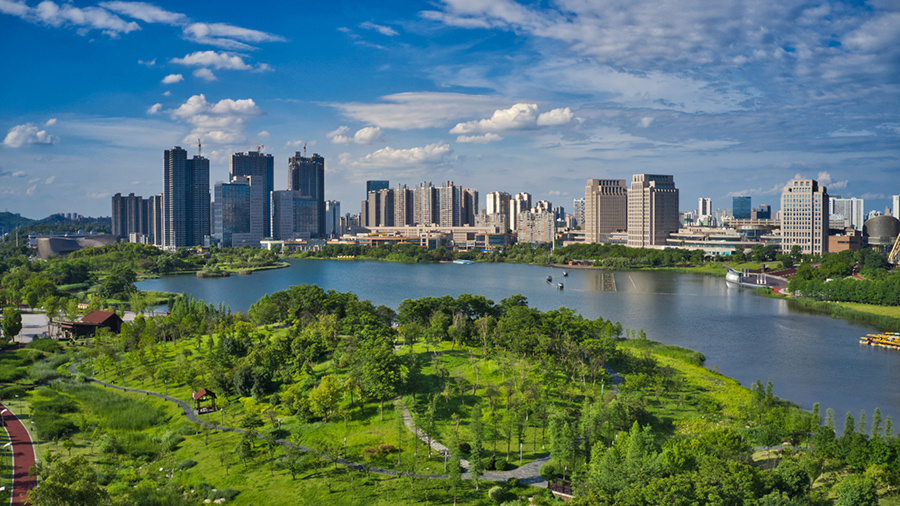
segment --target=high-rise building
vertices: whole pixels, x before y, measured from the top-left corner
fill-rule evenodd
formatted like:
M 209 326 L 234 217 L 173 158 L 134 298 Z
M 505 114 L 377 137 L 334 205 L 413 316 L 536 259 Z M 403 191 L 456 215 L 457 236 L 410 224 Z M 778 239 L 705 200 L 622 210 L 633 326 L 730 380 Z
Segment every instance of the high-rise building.
M 584 198 L 573 199 L 573 214 L 575 222 L 575 226 L 584 229 L 585 225 L 586 215 L 586 199 Z
M 857 198 L 845 198 L 836 197 L 828 199 L 829 213 L 829 221 L 833 221 L 840 216 L 839 219 L 843 220 L 843 224 L 840 228 L 852 227 L 856 230 L 862 231 L 863 225 L 865 221 L 864 206 L 864 200 Z
M 230 163 L 230 178 L 233 182 L 237 177 L 248 176 L 252 178 L 250 183 L 255 191 L 251 191 L 251 203 L 250 218 L 252 231 L 261 233 L 261 237 L 269 236 L 271 225 L 270 193 L 274 190 L 274 157 L 270 154 L 250 151 L 246 153 L 236 153 L 231 156 Z
M 751 215 L 751 196 L 733 196 L 732 214 L 735 219 L 750 219 Z
M 164 208 L 165 210 L 163 193 L 151 196 L 148 200 L 148 238 L 150 243 L 157 245 L 164 245 L 165 231 Z
M 164 245 L 168 247 L 194 246 L 203 245 L 210 234 L 209 160 L 196 154 L 192 159 L 187 159 L 187 152 L 177 145 L 171 150 L 164 150 Z
M 341 217 L 340 202 L 335 200 L 326 200 L 326 234 L 330 237 L 340 237 L 343 233 L 341 225 Z
M 510 229 L 514 231 L 517 230 L 518 222 L 518 214 L 529 211 L 532 207 L 532 196 L 528 193 L 522 192 L 517 194 L 510 199 L 510 209 L 509 213 L 510 219 Z
M 315 237 L 322 237 L 326 236 L 325 223 L 325 179 L 324 158 L 314 152 L 311 157 L 302 156 L 300 152 L 296 152 L 294 157 L 289 157 L 289 190 L 298 191 L 305 195 L 310 197 L 316 202 L 317 224 L 311 233 Z
M 285 190 L 271 192 L 272 224 L 271 236 L 274 240 L 310 239 L 316 233 L 318 225 L 318 204 L 316 200 L 300 191 Z
M 772 219 L 771 207 L 767 204 L 760 204 L 759 208 L 755 208 L 751 210 L 751 219 Z
M 892 195 L 892 213 L 895 218 L 900 219 L 900 195 Z
M 637 174 L 633 176 L 631 186 L 627 194 L 628 211 L 627 216 L 627 246 L 632 247 L 646 247 L 666 244 L 667 237 L 679 229 L 679 193 L 674 184 L 674 178 L 670 175 Z
M 714 211 L 712 207 L 712 198 L 698 198 L 698 219 L 702 221 L 705 218 L 712 217 Z
M 517 241 L 521 243 L 533 243 L 544 244 L 552 242 L 555 231 L 555 217 L 552 211 L 526 211 L 519 213 L 517 219 L 518 224 L 517 237 Z
M 388 180 L 367 180 L 366 183 L 366 193 L 390 188 L 390 184 Z
M 583 201 L 583 209 L 582 228 L 585 232 L 585 243 L 600 243 L 600 235 L 626 229 L 627 225 L 627 186 L 625 180 L 589 179 L 587 184 Z
M 118 238 L 128 238 L 132 234 L 139 234 L 144 237 L 150 236 L 149 229 L 150 215 L 149 200 L 143 198 L 132 193 L 126 196 L 122 196 L 121 193 L 116 193 L 112 198 L 112 233 Z
M 214 215 L 213 238 L 223 247 L 237 247 L 245 245 L 259 245 L 260 235 L 251 233 L 252 206 L 251 201 L 251 184 L 248 177 L 239 177 L 228 183 L 219 182 L 214 185 L 214 196 L 215 200 Z
M 795 245 L 799 246 L 803 254 L 821 254 L 827 252 L 829 221 L 829 198 L 826 188 L 818 185 L 817 181 L 809 179 L 794 179 L 784 187 L 781 197 L 781 215 L 782 251 L 789 252 Z

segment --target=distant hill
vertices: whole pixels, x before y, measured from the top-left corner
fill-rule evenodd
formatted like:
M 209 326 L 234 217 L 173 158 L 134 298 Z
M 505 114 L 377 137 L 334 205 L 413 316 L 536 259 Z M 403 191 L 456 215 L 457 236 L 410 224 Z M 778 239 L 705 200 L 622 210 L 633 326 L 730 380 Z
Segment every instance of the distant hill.
M 0 230 L 3 233 L 10 231 L 15 227 L 24 225 L 36 221 L 31 219 L 23 217 L 20 214 L 7 212 L 0 212 Z
M 76 219 L 72 219 L 60 214 L 54 214 L 39 220 L 30 219 L 14 213 L 2 212 L 0 216 L 0 235 L 11 232 L 15 227 L 19 227 L 20 238 L 32 232 L 42 233 L 57 232 L 73 232 L 80 231 L 102 233 L 111 233 L 111 218 L 80 217 Z

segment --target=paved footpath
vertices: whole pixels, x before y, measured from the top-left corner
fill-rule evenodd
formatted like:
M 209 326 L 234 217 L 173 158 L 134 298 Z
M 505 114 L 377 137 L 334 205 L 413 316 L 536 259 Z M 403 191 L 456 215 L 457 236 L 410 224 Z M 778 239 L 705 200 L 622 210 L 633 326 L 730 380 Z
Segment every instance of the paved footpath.
M 11 506 L 18 506 L 25 505 L 28 492 L 37 485 L 37 477 L 29 476 L 29 472 L 35 461 L 34 443 L 29 432 L 25 426 L 6 404 L 0 403 L 0 418 L 12 444 L 13 460 L 13 482 L 11 494 Z M 22 347 L 18 345 L 3 350 L 4 353 L 14 351 Z

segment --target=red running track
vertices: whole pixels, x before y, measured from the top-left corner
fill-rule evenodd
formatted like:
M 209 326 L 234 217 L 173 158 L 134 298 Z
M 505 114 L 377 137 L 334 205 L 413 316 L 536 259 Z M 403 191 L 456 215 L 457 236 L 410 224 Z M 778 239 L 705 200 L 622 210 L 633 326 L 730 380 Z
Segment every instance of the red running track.
M 29 471 L 35 462 L 34 444 L 28 430 L 15 414 L 11 411 L 7 405 L 0 403 L 0 418 L 12 444 L 13 458 L 13 475 L 12 506 L 25 506 L 27 498 L 28 491 L 36 487 L 37 483 L 37 477 L 29 476 Z M 2 350 L 6 352 L 12 352 L 24 346 L 21 344 Z M 6 497 L 5 490 L 0 497 Z M 6 502 L 2 498 L 0 501 Z

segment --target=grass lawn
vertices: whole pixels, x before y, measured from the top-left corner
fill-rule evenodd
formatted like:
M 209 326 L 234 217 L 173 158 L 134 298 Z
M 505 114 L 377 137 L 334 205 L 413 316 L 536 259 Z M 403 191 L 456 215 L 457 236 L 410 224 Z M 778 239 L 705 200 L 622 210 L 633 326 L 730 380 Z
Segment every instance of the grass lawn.
M 900 306 L 882 306 L 866 304 L 843 302 L 837 302 L 838 305 L 850 308 L 857 311 L 895 318 L 900 318 Z

